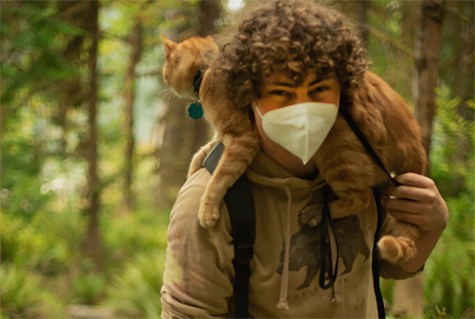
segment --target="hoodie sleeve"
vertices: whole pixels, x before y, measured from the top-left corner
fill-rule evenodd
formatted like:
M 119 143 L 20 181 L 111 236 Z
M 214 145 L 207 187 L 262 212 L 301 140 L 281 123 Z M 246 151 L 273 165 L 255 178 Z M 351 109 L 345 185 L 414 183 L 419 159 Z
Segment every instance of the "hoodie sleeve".
M 395 265 L 388 262 L 384 260 L 380 260 L 381 264 L 381 268 L 380 275 L 385 279 L 391 279 L 400 280 L 410 278 L 414 276 L 423 271 L 424 267 L 423 265 L 420 269 L 415 272 L 411 273 L 409 273 L 402 269 L 399 265 Z
M 424 266 L 420 267 L 422 268 L 417 271 L 412 273 L 405 272 L 400 265 L 396 265 L 389 262 L 385 260 L 380 258 L 380 275 L 385 279 L 391 279 L 400 280 L 410 278 L 414 276 L 423 270 Z M 383 233 L 390 233 L 387 229 L 389 227 L 388 219 L 386 218 L 382 226 Z
M 231 227 L 227 210 L 223 202 L 220 208 L 220 217 L 213 228 L 203 228 L 198 222 L 198 211 L 201 197 L 204 192 L 204 185 L 184 185 L 171 212 L 168 233 L 168 244 L 161 301 L 162 305 L 162 318 L 208 318 L 225 317 L 230 311 L 229 303 L 233 296 L 234 268 L 232 262 L 234 251 L 230 231 Z

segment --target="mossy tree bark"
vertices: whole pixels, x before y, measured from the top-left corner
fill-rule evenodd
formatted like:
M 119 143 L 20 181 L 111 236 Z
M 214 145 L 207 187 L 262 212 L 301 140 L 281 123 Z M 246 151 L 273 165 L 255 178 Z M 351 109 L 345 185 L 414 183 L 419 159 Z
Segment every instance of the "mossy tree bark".
M 100 234 L 99 224 L 100 206 L 100 197 L 101 191 L 100 182 L 97 170 L 98 168 L 98 144 L 97 121 L 98 91 L 98 69 L 97 65 L 99 34 L 98 18 L 99 6 L 99 1 L 88 1 L 89 5 L 89 12 L 88 16 L 90 21 L 88 29 L 91 40 L 91 45 L 89 51 L 89 100 L 88 111 L 89 137 L 87 146 L 88 150 L 87 160 L 88 164 L 88 206 L 87 210 L 88 222 L 87 231 L 85 241 L 85 250 L 86 256 L 93 259 L 98 267 L 101 267 L 103 249 Z
M 440 50 L 442 34 L 442 23 L 444 18 L 445 8 L 445 4 L 443 0 L 423 0 L 421 4 L 421 12 L 420 29 L 416 39 L 414 58 L 415 64 L 413 94 L 415 109 L 415 117 L 422 129 L 422 142 L 429 159 L 432 130 L 432 125 L 435 112 L 435 88 L 437 84 Z M 407 280 L 397 281 L 395 286 L 394 305 L 395 310 L 420 318 L 423 317 L 423 275 L 419 274 L 414 277 Z
M 127 40 L 130 46 L 129 62 L 124 81 L 123 91 L 124 111 L 124 128 L 126 141 L 125 152 L 125 160 L 123 194 L 123 205 L 120 211 L 123 214 L 127 214 L 134 210 L 134 195 L 132 190 L 133 178 L 133 158 L 135 146 L 135 142 L 133 129 L 134 125 L 134 107 L 136 80 L 135 73 L 137 65 L 140 61 L 143 49 L 143 45 L 142 26 L 139 18 L 138 18 Z

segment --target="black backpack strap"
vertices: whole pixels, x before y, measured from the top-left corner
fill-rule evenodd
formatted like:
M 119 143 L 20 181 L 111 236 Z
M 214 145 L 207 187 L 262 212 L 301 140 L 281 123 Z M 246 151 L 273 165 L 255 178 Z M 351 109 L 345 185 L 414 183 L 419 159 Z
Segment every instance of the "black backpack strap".
M 377 304 L 378 310 L 378 318 L 383 319 L 385 318 L 385 310 L 384 303 L 382 295 L 380 288 L 380 262 L 377 251 L 377 243 L 380 237 L 380 233 L 384 219 L 385 215 L 385 211 L 384 207 L 381 203 L 380 200 L 383 194 L 383 189 L 380 187 L 374 187 L 373 192 L 376 203 L 377 209 L 377 228 L 375 234 L 373 252 L 372 261 L 373 281 Z
M 393 183 L 397 186 L 402 185 L 395 180 L 387 170 L 383 163 L 376 153 L 367 139 L 363 133 L 359 128 L 356 123 L 353 119 L 348 111 L 344 106 L 339 108 L 340 113 L 355 134 L 362 144 L 367 152 L 371 157 L 376 164 L 380 167 Z
M 249 298 L 249 293 L 250 261 L 253 257 L 253 246 L 255 239 L 256 231 L 254 202 L 247 178 L 244 173 L 227 192 L 224 198 L 230 217 L 233 233 L 233 237 L 235 256 L 233 263 L 235 270 L 235 282 L 234 286 L 235 308 L 235 318 L 249 318 L 248 310 Z M 217 142 L 211 150 L 203 164 L 212 175 L 219 161 L 224 150 L 224 144 Z

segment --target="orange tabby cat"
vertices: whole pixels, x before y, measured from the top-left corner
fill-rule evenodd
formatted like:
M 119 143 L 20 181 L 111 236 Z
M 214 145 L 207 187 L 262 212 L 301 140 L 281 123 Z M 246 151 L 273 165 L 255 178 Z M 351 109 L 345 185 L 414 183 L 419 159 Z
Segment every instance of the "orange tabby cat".
M 188 177 L 201 168 L 204 159 L 216 141 L 221 141 L 225 145 L 225 149 L 201 200 L 198 216 L 202 227 L 213 227 L 219 217 L 219 206 L 227 190 L 244 172 L 255 156 L 260 147 L 260 139 L 254 126 L 250 121 L 248 113 L 243 111 L 226 97 L 224 84 L 220 75 L 220 71 L 209 68 L 212 57 L 218 53 L 218 48 L 211 37 L 203 38 L 194 37 L 180 43 L 176 43 L 162 35 L 166 53 L 166 61 L 162 72 L 165 80 L 176 94 L 181 97 L 200 100 L 206 118 L 216 130 L 215 138 L 198 152 L 194 156 L 188 172 Z M 199 93 L 195 92 L 194 79 L 200 70 L 203 76 Z
M 347 109 L 389 171 L 398 174 L 409 172 L 424 173 L 426 165 L 426 156 L 421 143 L 419 128 L 403 99 L 381 79 L 367 70 L 364 81 L 353 97 L 353 102 Z M 208 119 L 217 130 L 218 139 L 222 138 L 226 147 L 227 156 L 223 156 L 202 200 L 199 215 L 201 223 L 205 226 L 213 226 L 219 215 L 219 204 L 226 191 L 243 172 L 260 147 L 259 138 L 254 126 L 250 122 L 248 116 L 226 99 L 224 82 L 219 80 L 219 70 L 209 70 L 205 72 L 199 96 Z M 339 114 L 335 124 L 314 157 L 316 164 L 322 175 L 337 195 L 339 199 L 329 204 L 333 219 L 353 214 L 369 206 L 372 194 L 371 187 L 386 182 L 389 178 L 373 161 L 341 115 Z M 193 91 L 193 79 L 198 70 L 206 68 L 210 64 L 204 58 L 208 49 L 217 54 L 217 49 L 211 38 L 192 38 L 178 44 L 162 36 L 165 44 L 167 62 L 163 71 L 165 79 L 178 95 L 191 98 L 197 98 Z M 413 257 L 416 251 L 417 227 L 400 222 L 388 214 L 382 231 L 387 235 L 381 238 L 378 244 L 382 258 L 394 263 L 401 263 Z M 192 173 L 201 166 L 202 161 L 215 141 L 207 145 L 195 155 L 189 172 Z M 220 183 L 217 179 L 218 168 L 226 180 Z
M 366 71 L 364 80 L 353 97 L 353 103 L 347 109 L 389 172 L 393 172 L 397 175 L 409 172 L 423 174 L 426 169 L 426 154 L 421 142 L 420 128 L 403 99 L 384 81 L 373 73 Z M 370 187 L 387 182 L 389 178 L 373 161 L 341 115 L 339 114 L 335 124 L 314 157 L 321 174 L 340 198 L 330 204 L 330 210 L 333 218 L 348 216 L 368 206 L 373 195 Z M 400 222 L 387 213 L 383 229 L 384 236 L 377 242 L 382 258 L 394 263 L 402 263 L 412 258 L 416 252 L 415 241 L 418 235 L 418 227 Z M 338 153 L 338 157 L 327 155 Z

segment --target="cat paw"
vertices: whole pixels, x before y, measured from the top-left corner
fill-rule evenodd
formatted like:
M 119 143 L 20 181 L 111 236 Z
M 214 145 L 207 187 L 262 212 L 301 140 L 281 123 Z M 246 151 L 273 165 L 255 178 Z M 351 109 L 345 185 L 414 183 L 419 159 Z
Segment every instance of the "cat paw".
M 394 264 L 401 264 L 409 260 L 415 256 L 416 250 L 416 246 L 415 241 L 410 239 L 406 237 L 395 237 L 388 235 L 382 237 L 379 241 L 377 245 L 380 253 L 380 257 Z
M 309 226 L 313 227 L 320 223 L 321 219 L 321 213 L 323 205 L 321 204 L 313 204 L 308 206 L 307 206 L 299 213 L 298 218 L 300 223 L 309 225 Z
M 219 207 L 214 208 L 212 205 L 206 204 L 202 204 L 200 207 L 198 214 L 198 218 L 201 226 L 205 228 L 209 228 L 213 227 L 216 223 L 219 217 Z

